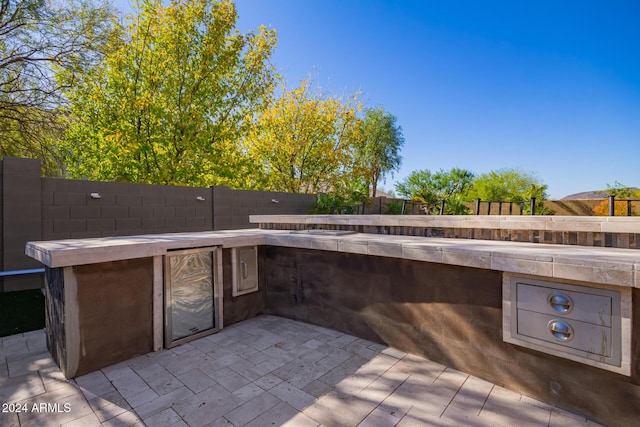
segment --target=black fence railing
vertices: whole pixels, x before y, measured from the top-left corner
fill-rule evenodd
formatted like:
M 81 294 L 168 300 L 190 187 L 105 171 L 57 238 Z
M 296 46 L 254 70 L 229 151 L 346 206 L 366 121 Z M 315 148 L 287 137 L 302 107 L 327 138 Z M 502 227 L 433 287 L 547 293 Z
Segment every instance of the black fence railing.
M 640 202 L 640 199 L 624 199 L 616 200 L 615 196 L 608 196 L 608 216 L 614 216 L 616 215 L 615 211 L 615 207 L 616 203 L 626 203 L 626 216 L 632 216 L 636 214 L 633 204 L 635 202 Z
M 422 214 L 427 215 L 443 215 L 446 203 L 443 199 L 441 202 L 426 203 L 409 200 L 403 200 L 401 215 L 418 215 Z
M 366 203 L 359 205 L 334 206 L 333 205 L 331 213 L 333 215 L 338 214 L 338 215 L 342 214 L 363 215 L 365 214 Z
M 476 199 L 473 213 L 476 215 L 536 215 L 536 197 L 529 200 L 519 201 L 485 201 L 480 199 Z M 411 200 L 402 200 L 401 215 L 445 215 L 447 211 L 447 205 L 445 200 L 429 203 L 420 202 Z M 618 216 L 623 215 L 629 216 L 638 215 L 635 207 L 640 206 L 640 199 L 617 199 L 613 196 L 608 196 L 608 216 L 616 216 L 615 204 L 625 203 L 625 215 L 618 212 Z M 346 214 L 361 215 L 365 214 L 366 204 L 356 205 L 333 206 L 330 214 Z M 528 207 L 528 213 L 524 208 Z
M 486 205 L 486 215 L 491 215 L 492 211 L 492 206 L 497 206 L 497 215 L 525 215 L 525 206 L 529 205 L 529 215 L 535 215 L 536 209 L 536 198 L 532 197 L 530 200 L 520 201 L 483 201 L 478 198 L 475 203 L 475 215 L 481 215 L 483 210 L 482 207 Z M 507 210 L 507 212 L 503 211 Z
M 525 215 L 525 205 L 529 206 L 531 215 L 535 215 L 536 207 L 536 197 L 529 200 L 523 201 L 513 201 L 509 202 L 503 201 L 484 201 L 476 198 L 474 214 L 479 215 L 483 214 L 491 215 L 493 207 L 497 206 L 497 215 Z M 408 215 L 424 214 L 429 215 L 444 215 L 446 212 L 446 200 L 430 203 L 426 203 L 409 200 L 403 200 L 401 215 Z

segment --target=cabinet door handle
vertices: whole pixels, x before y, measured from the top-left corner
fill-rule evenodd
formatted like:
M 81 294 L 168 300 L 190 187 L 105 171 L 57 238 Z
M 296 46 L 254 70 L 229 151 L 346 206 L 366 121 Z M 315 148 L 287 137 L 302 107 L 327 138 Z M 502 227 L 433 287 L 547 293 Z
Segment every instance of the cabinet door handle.
M 247 279 L 248 275 L 247 263 L 245 261 L 241 261 L 241 267 L 242 275 L 242 279 Z
M 568 314 L 572 310 L 573 306 L 573 302 L 571 298 L 567 295 L 563 293 L 552 293 L 547 300 L 552 309 L 558 313 L 563 314 Z
M 548 328 L 552 336 L 557 340 L 561 342 L 567 342 L 571 340 L 574 336 L 574 332 L 573 328 L 569 324 L 562 320 L 553 320 L 548 323 Z

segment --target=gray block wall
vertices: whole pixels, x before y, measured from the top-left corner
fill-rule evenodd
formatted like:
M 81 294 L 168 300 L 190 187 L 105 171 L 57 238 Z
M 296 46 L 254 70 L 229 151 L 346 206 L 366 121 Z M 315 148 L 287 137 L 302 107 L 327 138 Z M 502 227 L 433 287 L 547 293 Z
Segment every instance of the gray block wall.
M 4 254 L 4 235 L 3 228 L 4 230 L 3 221 L 4 202 L 3 191 L 3 176 L 4 162 L 0 160 L 0 254 Z M 0 271 L 4 271 L 4 261 L 3 256 L 0 255 Z M 4 278 L 0 277 L 0 292 L 4 292 Z
M 3 271 L 36 268 L 40 267 L 39 263 L 23 254 L 26 242 L 33 240 L 39 240 L 41 236 L 41 203 L 40 160 L 12 158 L 4 158 L 2 169 L 2 241 L 2 263 Z M 8 291 L 19 290 L 25 287 L 40 287 L 42 283 L 42 277 L 22 276 L 4 277 L 2 285 L 2 291 Z
M 42 267 L 39 263 L 24 255 L 25 244 L 29 241 L 68 239 L 163 233 L 249 228 L 256 228 L 258 224 L 249 224 L 249 214 L 304 214 L 309 212 L 315 200 L 315 195 L 235 190 L 225 187 L 204 188 L 41 178 L 40 160 L 5 157 L 0 163 L 0 271 Z M 42 287 L 42 276 L 30 276 L 0 278 L 0 292 Z
M 201 188 L 72 180 L 44 178 L 42 182 L 42 240 L 54 240 L 72 238 L 82 238 L 212 230 L 212 200 L 210 188 Z
M 315 200 L 315 195 L 277 192 L 266 192 L 242 190 L 233 190 L 228 187 L 212 187 L 215 202 L 213 210 L 214 230 L 256 228 L 257 224 L 249 224 L 249 215 L 303 214 L 308 214 Z

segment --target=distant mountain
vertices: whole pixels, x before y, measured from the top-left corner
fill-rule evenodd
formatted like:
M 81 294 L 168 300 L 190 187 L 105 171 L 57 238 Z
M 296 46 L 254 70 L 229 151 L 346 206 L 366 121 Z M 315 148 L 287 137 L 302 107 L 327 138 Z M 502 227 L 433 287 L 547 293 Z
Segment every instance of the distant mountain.
M 602 199 L 606 198 L 606 190 L 597 190 L 595 191 L 590 191 L 572 194 L 567 196 L 559 200 L 579 200 L 598 199 Z M 639 189 L 636 187 L 630 187 L 630 189 L 635 191 Z

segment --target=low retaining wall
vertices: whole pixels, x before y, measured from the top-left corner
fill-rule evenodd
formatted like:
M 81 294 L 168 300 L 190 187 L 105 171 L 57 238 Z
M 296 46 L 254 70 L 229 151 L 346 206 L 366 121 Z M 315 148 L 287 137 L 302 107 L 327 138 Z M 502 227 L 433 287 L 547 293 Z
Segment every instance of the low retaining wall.
M 320 215 L 251 215 L 250 221 L 259 225 L 262 230 L 300 230 L 315 229 L 338 230 L 352 230 L 360 233 L 436 237 L 540 243 L 620 248 L 629 249 L 640 249 L 640 220 L 633 217 L 587 217 L 527 216 L 434 216 L 415 215 L 397 216 L 367 215 L 342 215 L 338 216 Z
M 632 341 L 632 375 L 627 377 L 504 342 L 502 334 L 502 273 L 491 270 L 372 256 L 271 246 L 265 249 L 264 277 L 267 294 L 267 313 L 308 322 L 388 345 L 472 374 L 514 391 L 589 417 L 610 426 L 634 426 L 640 418 L 640 406 L 630 403 L 640 401 L 640 346 L 636 337 Z M 640 289 L 633 289 L 633 313 L 640 312 Z M 640 317 L 634 316 L 632 330 L 640 330 Z

